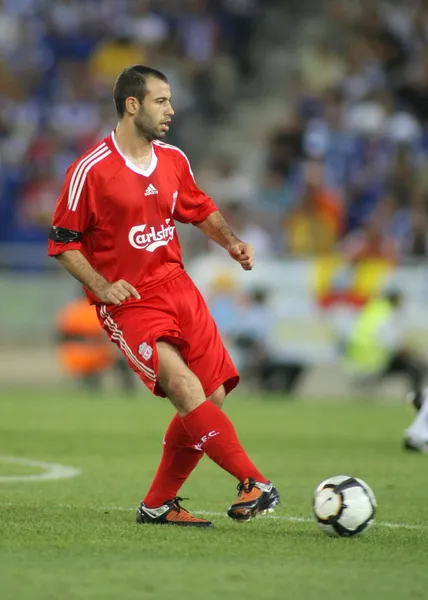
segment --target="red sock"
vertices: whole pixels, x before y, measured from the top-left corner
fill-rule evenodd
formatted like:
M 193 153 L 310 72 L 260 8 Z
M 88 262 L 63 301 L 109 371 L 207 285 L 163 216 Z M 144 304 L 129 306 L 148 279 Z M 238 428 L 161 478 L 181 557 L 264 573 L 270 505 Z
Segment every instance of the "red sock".
M 181 419 L 194 444 L 201 448 L 213 461 L 240 481 L 248 477 L 263 483 L 268 482 L 251 461 L 241 445 L 231 422 L 221 410 L 210 401 L 206 401 Z
M 144 504 L 150 508 L 154 508 L 162 505 L 165 501 L 175 497 L 185 481 L 197 465 L 204 454 L 203 450 L 195 449 L 194 445 L 182 422 L 182 420 L 177 413 L 172 420 L 165 434 L 162 458 L 151 486 L 144 499 Z

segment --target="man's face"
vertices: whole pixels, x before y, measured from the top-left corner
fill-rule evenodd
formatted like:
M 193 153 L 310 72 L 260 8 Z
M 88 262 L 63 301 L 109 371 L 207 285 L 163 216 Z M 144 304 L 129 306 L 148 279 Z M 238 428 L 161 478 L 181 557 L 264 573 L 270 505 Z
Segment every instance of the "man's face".
M 150 76 L 147 81 L 147 93 L 134 119 L 135 127 L 138 135 L 150 141 L 164 138 L 169 129 L 169 125 L 174 112 L 171 105 L 171 94 L 169 85 L 161 80 Z

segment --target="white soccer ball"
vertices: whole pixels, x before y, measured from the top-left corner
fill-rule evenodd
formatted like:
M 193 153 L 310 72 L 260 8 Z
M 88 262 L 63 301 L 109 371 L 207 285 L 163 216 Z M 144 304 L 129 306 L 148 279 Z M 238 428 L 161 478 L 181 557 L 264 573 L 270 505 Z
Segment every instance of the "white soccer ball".
M 314 493 L 313 506 L 313 513 L 316 521 L 321 530 L 328 535 L 344 537 L 349 537 L 357 535 L 365 531 L 373 524 L 377 506 L 376 500 L 373 491 L 363 480 L 345 475 L 340 475 L 325 480 L 319 484 Z

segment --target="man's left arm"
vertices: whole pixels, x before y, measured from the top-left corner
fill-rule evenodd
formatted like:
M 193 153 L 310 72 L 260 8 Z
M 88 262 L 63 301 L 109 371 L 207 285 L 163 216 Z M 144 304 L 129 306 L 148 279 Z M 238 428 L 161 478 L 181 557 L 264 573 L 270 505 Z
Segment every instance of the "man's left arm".
M 240 240 L 233 232 L 219 211 L 215 210 L 206 219 L 201 222 L 194 224 L 212 240 L 227 250 L 231 257 L 238 262 L 239 262 L 244 270 L 252 270 L 254 263 L 254 251 L 251 245 Z

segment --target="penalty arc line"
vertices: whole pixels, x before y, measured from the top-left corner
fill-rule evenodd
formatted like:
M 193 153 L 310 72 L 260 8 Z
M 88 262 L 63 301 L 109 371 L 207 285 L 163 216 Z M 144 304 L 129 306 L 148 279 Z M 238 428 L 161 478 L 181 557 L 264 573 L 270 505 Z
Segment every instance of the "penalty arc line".
M 32 459 L 9 456 L 0 456 L 0 463 L 22 465 L 42 469 L 44 472 L 37 474 L 0 476 L 0 483 L 42 481 L 64 479 L 75 477 L 81 473 L 81 470 L 76 468 L 55 463 L 49 463 Z

